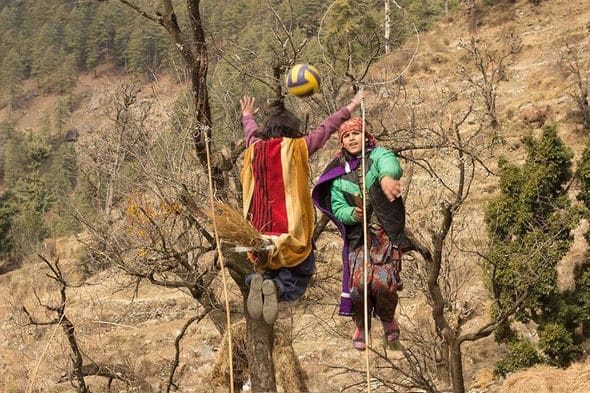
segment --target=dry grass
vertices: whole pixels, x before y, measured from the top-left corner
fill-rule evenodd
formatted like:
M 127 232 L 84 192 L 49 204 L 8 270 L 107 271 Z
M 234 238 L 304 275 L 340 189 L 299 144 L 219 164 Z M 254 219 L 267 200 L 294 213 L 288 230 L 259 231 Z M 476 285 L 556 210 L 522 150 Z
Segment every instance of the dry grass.
M 216 201 L 214 212 L 210 211 L 204 212 L 210 222 L 217 230 L 218 235 L 221 241 L 239 247 L 248 247 L 257 250 L 258 257 L 255 257 L 254 268 L 257 272 L 262 274 L 266 269 L 271 258 L 272 252 L 264 247 L 270 244 L 269 241 L 263 238 L 258 230 L 248 221 L 243 216 L 241 211 L 221 201 Z
M 562 370 L 545 365 L 533 367 L 524 372 L 516 373 L 508 377 L 501 390 L 502 393 L 520 393 L 531 392 L 542 393 L 557 392 L 580 393 L 586 393 L 590 392 L 590 363 L 586 362 L 581 364 L 575 364 L 566 370 Z

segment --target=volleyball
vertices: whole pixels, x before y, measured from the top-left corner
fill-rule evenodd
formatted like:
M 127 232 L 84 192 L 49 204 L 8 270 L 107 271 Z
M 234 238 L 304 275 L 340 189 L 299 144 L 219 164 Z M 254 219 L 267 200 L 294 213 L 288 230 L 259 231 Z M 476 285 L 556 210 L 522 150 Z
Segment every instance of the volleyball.
M 308 64 L 297 64 L 288 71 L 286 81 L 287 91 L 291 94 L 298 97 L 305 97 L 310 96 L 318 92 L 320 84 L 320 76 L 318 70 L 314 67 Z

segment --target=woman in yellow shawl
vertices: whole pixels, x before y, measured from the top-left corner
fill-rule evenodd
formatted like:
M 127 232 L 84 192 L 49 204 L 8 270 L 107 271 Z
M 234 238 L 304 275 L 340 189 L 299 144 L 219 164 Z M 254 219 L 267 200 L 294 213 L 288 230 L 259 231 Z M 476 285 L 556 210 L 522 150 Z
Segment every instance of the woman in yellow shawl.
M 314 226 L 314 214 L 309 187 L 310 178 L 309 157 L 323 146 L 342 123 L 350 118 L 353 111 L 359 107 L 363 94 L 360 90 L 349 103 L 324 120 L 319 126 L 308 134 L 301 132 L 301 119 L 285 108 L 282 99 L 274 104 L 274 111 L 267 117 L 261 131 L 254 117 L 258 110 L 253 97 L 245 96 L 240 100 L 242 112 L 242 125 L 245 131 L 246 149 L 241 177 L 244 200 L 244 216 L 274 244 L 264 275 L 254 273 L 247 277 L 247 283 L 250 287 L 247 305 L 250 316 L 255 319 L 263 318 L 270 325 L 278 318 L 278 301 L 294 301 L 303 295 L 315 270 L 315 258 L 312 246 L 312 237 Z M 250 256 L 254 263 L 259 256 L 251 252 Z

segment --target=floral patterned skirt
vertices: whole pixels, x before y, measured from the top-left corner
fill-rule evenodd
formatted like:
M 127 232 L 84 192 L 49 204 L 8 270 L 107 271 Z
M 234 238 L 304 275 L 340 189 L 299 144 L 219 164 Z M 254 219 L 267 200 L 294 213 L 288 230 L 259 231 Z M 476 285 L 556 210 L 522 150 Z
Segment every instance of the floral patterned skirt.
M 398 300 L 397 292 L 399 281 L 399 257 L 398 250 L 392 247 L 388 237 L 383 229 L 377 225 L 372 224 L 369 228 L 369 258 L 365 262 L 363 246 L 351 251 L 349 255 L 351 274 L 350 293 L 353 303 L 353 319 L 358 327 L 362 327 L 364 323 L 364 269 L 367 268 L 367 278 L 368 294 L 367 298 L 369 315 L 374 315 L 384 322 L 393 322 Z

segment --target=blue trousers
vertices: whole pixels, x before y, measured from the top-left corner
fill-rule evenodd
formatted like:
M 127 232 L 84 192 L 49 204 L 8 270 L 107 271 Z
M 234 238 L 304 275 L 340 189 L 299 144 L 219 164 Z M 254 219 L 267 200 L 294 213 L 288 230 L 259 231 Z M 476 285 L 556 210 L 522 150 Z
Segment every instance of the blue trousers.
M 315 255 L 313 250 L 301 264 L 291 267 L 286 267 L 273 270 L 267 270 L 263 275 L 264 279 L 273 279 L 277 285 L 279 301 L 293 301 L 298 299 L 303 296 L 308 286 L 309 282 L 315 271 Z M 246 277 L 246 284 L 249 288 L 252 279 L 256 273 L 252 273 Z

